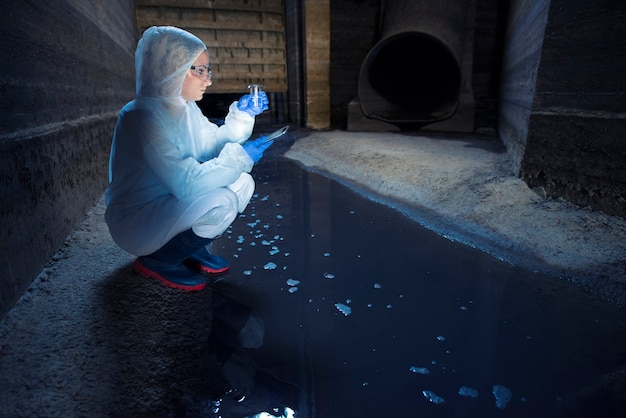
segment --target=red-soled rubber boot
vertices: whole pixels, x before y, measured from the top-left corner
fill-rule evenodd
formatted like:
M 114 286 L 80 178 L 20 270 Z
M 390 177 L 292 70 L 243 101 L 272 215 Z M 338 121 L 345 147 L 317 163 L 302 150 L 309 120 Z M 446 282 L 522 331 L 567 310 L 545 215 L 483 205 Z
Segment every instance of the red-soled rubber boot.
M 226 272 L 230 266 L 228 261 L 221 257 L 211 253 L 204 247 L 203 247 L 190 256 L 186 261 L 187 264 L 190 268 L 212 274 L 216 274 Z
M 150 255 L 138 257 L 133 264 L 134 269 L 146 278 L 153 278 L 157 279 L 167 286 L 174 288 L 190 291 L 202 290 L 206 285 L 206 279 L 203 275 L 188 268 L 183 262 L 188 257 L 206 245 L 212 240 L 198 236 L 190 229 L 182 232 L 170 240 L 162 247 Z

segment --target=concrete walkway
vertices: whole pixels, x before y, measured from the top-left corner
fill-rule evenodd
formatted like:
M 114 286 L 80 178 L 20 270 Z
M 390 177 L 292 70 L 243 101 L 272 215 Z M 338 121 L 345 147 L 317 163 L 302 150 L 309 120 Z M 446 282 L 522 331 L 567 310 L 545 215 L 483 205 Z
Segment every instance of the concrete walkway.
M 512 165 L 502 145 L 497 139 L 464 135 L 413 135 L 394 133 L 360 133 L 340 131 L 316 132 L 297 141 L 285 154 L 309 169 L 318 171 L 347 184 L 374 199 L 380 199 L 395 207 L 428 228 L 450 238 L 487 252 L 502 260 L 568 280 L 614 303 L 624 304 L 626 300 L 626 219 L 579 207 L 563 200 L 546 198 L 542 190 L 532 190 L 511 172 Z

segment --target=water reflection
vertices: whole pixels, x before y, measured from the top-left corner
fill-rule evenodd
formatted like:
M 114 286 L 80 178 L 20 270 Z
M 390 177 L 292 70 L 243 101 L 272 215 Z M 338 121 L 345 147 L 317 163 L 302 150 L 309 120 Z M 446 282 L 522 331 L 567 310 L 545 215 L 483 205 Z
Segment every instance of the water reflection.
M 266 325 L 264 346 L 248 351 L 260 369 L 299 387 L 298 417 L 488 417 L 569 416 L 567 411 L 583 405 L 591 411 L 612 407 L 597 396 L 603 378 L 622 367 L 626 359 L 626 316 L 620 308 L 607 305 L 567 284 L 505 264 L 481 252 L 446 239 L 425 229 L 393 210 L 365 199 L 330 179 L 302 170 L 292 162 L 279 159 L 256 167 L 257 193 L 248 209 L 216 244 L 216 253 L 232 260 L 231 271 L 215 286 L 235 296 L 262 317 Z

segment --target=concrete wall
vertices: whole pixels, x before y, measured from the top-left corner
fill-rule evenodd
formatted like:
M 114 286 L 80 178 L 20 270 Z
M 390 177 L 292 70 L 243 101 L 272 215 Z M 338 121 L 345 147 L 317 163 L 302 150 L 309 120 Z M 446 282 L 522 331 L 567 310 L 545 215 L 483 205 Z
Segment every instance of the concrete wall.
M 4 315 L 36 277 L 54 253 L 61 247 L 68 234 L 101 195 L 107 183 L 108 155 L 117 112 L 123 104 L 134 96 L 134 51 L 136 44 L 136 33 L 131 0 L 114 0 L 103 2 L 96 0 L 35 0 L 27 2 L 12 0 L 2 2 L 0 18 L 0 106 L 2 113 L 0 124 L 0 252 L 2 259 L 0 266 L 0 318 Z
M 519 0 L 512 3 L 506 49 L 499 124 L 499 133 L 514 161 L 514 170 L 530 186 L 550 196 L 558 197 L 611 214 L 626 217 L 626 143 L 623 138 L 626 127 L 626 51 L 623 44 L 626 37 L 626 3 L 607 0 L 590 2 L 582 0 Z
M 499 134 L 513 162 L 512 172 L 518 173 L 523 159 L 528 132 L 528 126 L 535 92 L 535 88 L 542 47 L 550 0 L 515 0 L 511 2 L 510 12 L 505 39 L 500 96 L 498 127 Z
M 306 127 L 313 129 L 320 130 L 329 128 L 331 120 L 330 111 L 330 64 L 331 60 L 330 49 L 331 30 L 330 25 L 330 0 L 305 0 L 304 2 L 305 60 L 306 102 Z

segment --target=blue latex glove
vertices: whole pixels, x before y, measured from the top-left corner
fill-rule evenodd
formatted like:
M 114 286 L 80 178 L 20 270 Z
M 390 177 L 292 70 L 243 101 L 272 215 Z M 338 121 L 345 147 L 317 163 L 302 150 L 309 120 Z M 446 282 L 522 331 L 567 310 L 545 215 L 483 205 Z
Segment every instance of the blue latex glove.
M 265 150 L 271 146 L 274 142 L 274 140 L 268 141 L 266 135 L 259 138 L 251 141 L 246 142 L 243 147 L 255 164 L 261 159 Z
M 249 94 L 242 96 L 239 100 L 237 105 L 238 109 L 245 112 L 254 117 L 258 115 L 264 111 L 269 109 L 269 101 L 267 95 L 265 91 L 260 91 L 258 94 L 258 106 L 255 106 L 254 102 L 254 98 Z

